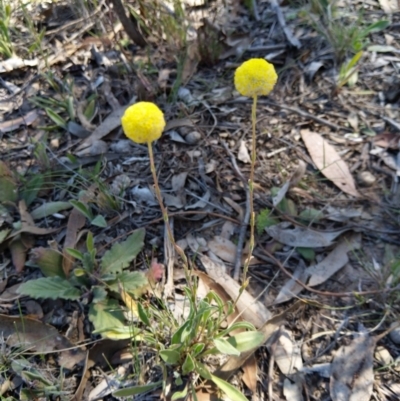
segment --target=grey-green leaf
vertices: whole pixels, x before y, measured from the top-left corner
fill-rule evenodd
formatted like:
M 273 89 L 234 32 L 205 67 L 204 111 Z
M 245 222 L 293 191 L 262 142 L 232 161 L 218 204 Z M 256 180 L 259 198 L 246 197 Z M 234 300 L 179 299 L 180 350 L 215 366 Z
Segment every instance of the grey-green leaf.
M 78 300 L 81 295 L 80 290 L 72 285 L 68 280 L 63 279 L 59 277 L 48 277 L 35 280 L 31 280 L 21 285 L 17 291 L 21 294 L 30 296 L 33 298 L 65 299 L 70 300 Z
M 142 229 L 135 230 L 124 242 L 115 244 L 110 250 L 105 253 L 102 259 L 101 264 L 101 269 L 100 273 L 103 274 L 115 272 L 121 272 L 124 268 L 128 267 L 131 261 L 136 258 L 137 254 L 140 252 L 144 245 L 145 229 L 141 228 Z
M 113 393 L 113 396 L 118 397 L 127 397 L 147 392 L 162 385 L 162 381 L 158 381 L 158 382 L 140 386 L 135 386 L 118 390 Z
M 180 358 L 180 354 L 179 352 L 175 350 L 167 349 L 168 350 L 164 350 L 160 351 L 160 357 L 167 363 L 171 365 L 172 365 L 176 364 L 179 360 Z
M 248 399 L 238 390 L 233 386 L 224 380 L 217 377 L 218 376 L 211 375 L 211 379 L 228 397 L 233 401 L 248 401 Z
M 193 359 L 191 355 L 189 354 L 187 354 L 186 358 L 182 366 L 182 374 L 185 375 L 186 375 L 193 371 L 195 367 L 195 364 Z
M 219 352 L 223 353 L 221 354 L 234 355 L 239 356 L 240 354 L 240 352 L 231 344 L 226 340 L 221 338 L 214 339 L 214 343 Z
M 107 223 L 105 219 L 102 215 L 97 215 L 91 222 L 91 224 L 98 227 L 103 228 L 107 227 Z
M 229 338 L 227 341 L 233 346 L 240 352 L 244 352 L 255 349 L 261 345 L 265 341 L 263 333 L 256 331 L 250 331 L 246 332 L 243 332 Z
M 35 220 L 37 220 L 46 217 L 64 210 L 70 209 L 72 206 L 70 202 L 65 202 L 60 201 L 56 202 L 51 202 L 45 203 L 40 206 L 31 212 L 31 217 Z

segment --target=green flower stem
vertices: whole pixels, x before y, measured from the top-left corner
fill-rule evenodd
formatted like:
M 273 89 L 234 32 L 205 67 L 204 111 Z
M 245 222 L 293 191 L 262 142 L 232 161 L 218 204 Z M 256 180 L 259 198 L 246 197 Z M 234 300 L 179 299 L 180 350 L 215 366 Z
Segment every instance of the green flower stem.
M 254 249 L 255 242 L 254 238 L 255 224 L 254 201 L 254 180 L 256 157 L 256 116 L 257 100 L 257 96 L 253 96 L 252 111 L 251 117 L 252 119 L 252 141 L 251 162 L 251 166 L 249 182 L 249 190 L 250 222 L 250 234 L 249 253 L 244 265 L 243 276 L 243 284 L 246 280 L 246 277 L 250 262 L 251 257 Z
M 153 178 L 155 191 L 158 202 L 161 209 L 165 225 L 166 225 L 169 239 L 171 243 L 175 249 L 182 259 L 184 267 L 186 278 L 190 287 L 190 281 L 189 267 L 187 259 L 185 254 L 181 248 L 175 242 L 173 233 L 170 226 L 169 221 L 168 212 L 164 206 L 159 185 L 155 167 L 153 150 L 152 146 L 152 142 L 147 142 L 150 161 L 150 165 Z

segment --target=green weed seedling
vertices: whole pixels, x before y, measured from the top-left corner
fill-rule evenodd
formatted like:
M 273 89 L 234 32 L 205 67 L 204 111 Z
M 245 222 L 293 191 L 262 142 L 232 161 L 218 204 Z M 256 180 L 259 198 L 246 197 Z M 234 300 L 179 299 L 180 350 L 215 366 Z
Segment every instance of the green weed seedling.
M 371 33 L 380 31 L 388 27 L 390 23 L 386 20 L 380 20 L 368 25 L 363 14 L 361 11 L 354 15 L 347 11 L 342 11 L 336 6 L 337 0 L 310 0 L 300 12 L 299 15 L 329 42 L 332 47 L 337 62 L 340 66 L 346 58 L 358 53 L 364 49 L 369 44 L 368 37 Z
M 0 0 L 0 54 L 5 58 L 10 58 L 14 56 L 14 50 L 11 38 L 10 24 L 12 12 L 11 6 L 9 2 L 2 0 Z
M 125 270 L 142 249 L 144 244 L 145 229 L 137 229 L 124 242 L 115 244 L 104 255 L 100 260 L 96 257 L 97 252 L 95 247 L 92 232 L 88 233 L 86 243 L 87 252 L 83 253 L 75 249 L 67 249 L 68 254 L 78 261 L 69 277 L 66 276 L 62 266 L 63 258 L 59 252 L 51 249 L 42 249 L 36 259 L 36 263 L 46 277 L 26 282 L 21 285 L 19 289 L 20 293 L 36 298 L 62 299 L 76 301 L 84 299 L 90 303 L 89 312 L 89 317 L 97 331 L 101 332 L 107 338 L 107 329 L 112 329 L 124 328 L 124 317 L 118 302 L 119 285 L 123 287 L 125 291 L 138 295 L 148 284 L 148 280 L 143 272 Z
M 184 288 L 187 312 L 184 322 L 179 322 L 168 307 L 160 307 L 160 305 L 148 305 L 138 304 L 138 315 L 143 327 L 143 337 L 144 345 L 151 348 L 157 357 L 159 365 L 163 374 L 163 380 L 149 385 L 140 385 L 115 391 L 114 396 L 123 396 L 127 397 L 146 392 L 155 387 L 163 387 L 165 393 L 167 381 L 172 380 L 178 390 L 171 394 L 171 400 L 181 399 L 189 396 L 196 400 L 196 383 L 200 380 L 210 380 L 232 400 L 243 401 L 248 399 L 233 386 L 212 374 L 207 365 L 209 358 L 227 355 L 240 356 L 241 353 L 254 349 L 261 345 L 264 340 L 262 333 L 255 330 L 254 326 L 246 322 L 234 322 L 226 328 L 222 328 L 228 317 L 234 313 L 234 306 L 232 302 L 225 303 L 215 292 L 211 291 L 203 299 L 197 300 L 195 286 Z M 137 346 L 139 351 L 141 346 L 139 342 Z

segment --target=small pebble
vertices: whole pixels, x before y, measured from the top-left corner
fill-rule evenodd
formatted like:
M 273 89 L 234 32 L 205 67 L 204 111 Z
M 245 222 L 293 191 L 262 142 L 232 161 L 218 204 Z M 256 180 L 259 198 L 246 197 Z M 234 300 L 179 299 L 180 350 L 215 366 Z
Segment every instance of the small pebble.
M 194 145 L 198 143 L 201 139 L 202 137 L 200 133 L 196 131 L 193 131 L 186 135 L 185 139 L 186 143 L 191 144 L 189 145 Z
M 368 171 L 363 171 L 359 173 L 358 172 L 357 178 L 360 185 L 365 187 L 369 187 L 373 185 L 375 183 L 376 179 L 374 175 L 373 175 Z
M 391 331 L 389 335 L 390 339 L 396 344 L 400 345 L 400 327 L 397 327 L 397 328 Z M 391 325 L 393 326 L 397 323 L 395 322 Z

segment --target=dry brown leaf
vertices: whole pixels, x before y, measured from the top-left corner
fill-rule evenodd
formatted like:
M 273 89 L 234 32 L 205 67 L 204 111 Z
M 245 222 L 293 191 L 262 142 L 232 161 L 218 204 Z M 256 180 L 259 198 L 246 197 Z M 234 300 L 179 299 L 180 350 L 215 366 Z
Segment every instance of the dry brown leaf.
M 328 231 L 324 232 L 302 227 L 287 228 L 288 224 L 285 222 L 272 226 L 268 227 L 265 230 L 273 239 L 285 245 L 296 247 L 304 247 L 309 248 L 326 247 L 332 245 L 335 239 L 343 233 L 343 232 L 351 230 L 347 228 L 335 231 Z
M 281 372 L 285 375 L 290 375 L 294 374 L 302 369 L 303 363 L 301 355 L 301 351 L 299 345 L 291 338 L 293 337 L 291 332 L 285 329 L 280 331 L 280 334 L 276 341 L 271 345 L 269 347 L 271 354 L 273 354 L 276 362 Z
M 82 142 L 77 149 L 78 150 L 77 155 L 80 156 L 85 155 L 90 153 L 90 148 L 94 142 L 101 139 L 108 134 L 113 130 L 117 128 L 121 125 L 121 118 L 125 111 L 129 106 L 130 105 L 124 106 L 117 110 L 115 110 L 104 120 L 102 124 L 97 127 L 91 134 L 91 135 Z
M 194 127 L 192 120 L 191 120 L 188 118 L 180 118 L 178 119 L 174 119 L 167 122 L 166 126 L 164 131 L 166 132 L 180 127 Z
M 253 324 L 256 328 L 260 328 L 271 316 L 271 314 L 265 306 L 259 301 L 258 301 L 245 290 L 244 290 L 236 303 L 237 308 L 243 320 L 247 321 Z M 208 275 L 217 283 L 222 286 L 228 295 L 234 300 L 238 298 L 240 286 L 235 280 L 225 273 L 225 268 L 213 261 L 208 257 L 201 254 L 200 259 Z
M 286 302 L 290 300 L 301 292 L 305 288 L 297 283 L 296 279 L 304 283 L 307 279 L 309 275 L 303 264 L 299 264 L 293 273 L 293 278 L 290 278 L 282 287 L 274 302 L 275 305 L 281 303 Z
M 315 286 L 324 282 L 328 279 L 348 263 L 349 259 L 347 253 L 361 247 L 361 234 L 355 234 L 350 236 L 347 236 L 341 240 L 338 244 L 327 256 L 327 257 L 316 265 L 309 268 L 308 271 L 309 275 L 311 276 L 308 283 L 309 286 Z
M 0 132 L 3 133 L 9 132 L 13 131 L 18 128 L 22 125 L 30 126 L 38 117 L 36 110 L 33 110 L 29 112 L 24 116 L 13 119 L 8 119 L 0 123 Z
M 51 352 L 55 350 L 61 351 L 59 365 L 71 370 L 76 365 L 82 362 L 85 357 L 85 352 L 80 348 L 74 348 L 72 343 L 68 339 L 62 335 L 53 327 L 36 320 L 25 317 L 12 317 L 4 315 L 0 315 L 0 325 L 3 337 L 8 337 L 7 342 L 8 346 L 16 346 L 25 348 L 31 351 L 35 350 L 40 353 Z
M 10 242 L 9 247 L 11 253 L 13 264 L 17 273 L 21 273 L 23 270 L 26 262 L 27 252 L 33 245 L 32 237 L 29 234 L 23 233 L 18 237 L 17 237 L 12 241 Z
M 330 395 L 333 401 L 369 401 L 372 394 L 374 380 L 373 365 L 373 355 L 376 344 L 376 339 L 367 335 L 358 335 L 349 345 L 340 347 L 333 360 L 332 365 L 330 384 Z
M 257 360 L 253 353 L 246 361 L 243 365 L 242 367 L 243 373 L 242 379 L 245 384 L 253 393 L 253 394 L 256 393 L 257 387 Z
M 237 246 L 233 242 L 228 239 L 221 236 L 214 236 L 213 239 L 208 242 L 208 248 L 216 255 L 223 260 L 230 263 L 235 263 L 236 252 Z
M 301 136 L 313 161 L 322 174 L 331 181 L 344 192 L 357 198 L 359 194 L 356 188 L 354 179 L 346 163 L 341 158 L 333 146 L 330 145 L 320 134 L 306 130 L 301 130 Z
M 78 236 L 78 233 L 82 227 L 84 227 L 86 221 L 86 217 L 77 209 L 73 208 L 69 216 L 64 244 L 63 251 L 63 270 L 67 278 L 71 270 L 74 262 L 74 258 L 65 250 L 68 248 L 75 248 Z

